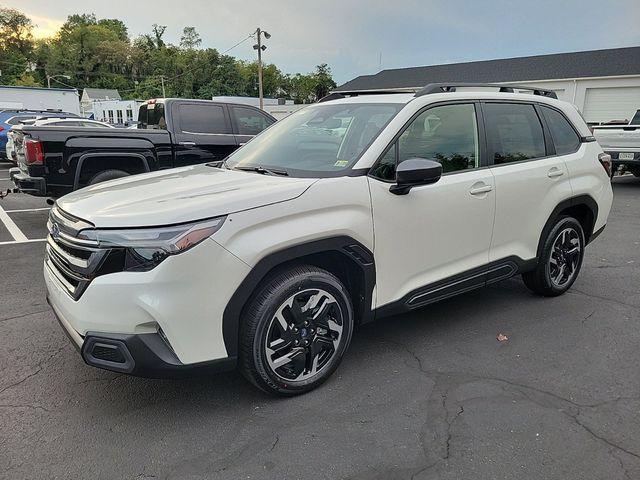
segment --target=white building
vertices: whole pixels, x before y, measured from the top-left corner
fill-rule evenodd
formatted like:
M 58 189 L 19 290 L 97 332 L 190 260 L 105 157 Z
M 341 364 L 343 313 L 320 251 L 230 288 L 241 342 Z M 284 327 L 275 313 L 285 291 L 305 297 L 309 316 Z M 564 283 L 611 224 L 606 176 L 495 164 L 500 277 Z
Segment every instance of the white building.
M 0 86 L 0 110 L 5 109 L 57 110 L 69 113 L 80 114 L 80 108 L 78 91 L 74 89 L 48 88 L 34 87 L 10 86 Z
M 113 124 L 123 125 L 138 121 L 138 112 L 140 105 L 144 102 L 135 100 L 96 100 L 91 103 L 91 108 L 85 111 L 85 116 L 98 120 Z
M 93 111 L 92 105 L 95 101 L 112 100 L 121 100 L 121 97 L 117 89 L 84 88 L 80 99 L 81 109 L 83 116 L 90 116 Z
M 558 98 L 573 103 L 582 112 L 588 123 L 595 124 L 616 120 L 631 119 L 636 110 L 640 108 L 640 46 L 611 49 L 546 55 L 408 68 L 385 70 L 373 75 L 360 76 L 337 88 L 334 92 L 346 92 L 356 90 L 415 89 L 430 83 L 464 82 L 481 83 L 501 83 L 537 87 L 556 91 Z

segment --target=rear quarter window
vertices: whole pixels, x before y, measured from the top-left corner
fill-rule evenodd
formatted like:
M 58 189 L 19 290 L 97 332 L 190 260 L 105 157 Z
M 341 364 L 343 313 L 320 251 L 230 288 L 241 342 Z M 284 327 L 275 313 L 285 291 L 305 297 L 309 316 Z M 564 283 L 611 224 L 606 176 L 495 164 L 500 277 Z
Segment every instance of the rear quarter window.
M 564 115 L 557 111 L 548 107 L 542 106 L 541 108 L 549 129 L 555 146 L 556 154 L 561 155 L 568 154 L 576 151 L 580 145 L 580 138 Z

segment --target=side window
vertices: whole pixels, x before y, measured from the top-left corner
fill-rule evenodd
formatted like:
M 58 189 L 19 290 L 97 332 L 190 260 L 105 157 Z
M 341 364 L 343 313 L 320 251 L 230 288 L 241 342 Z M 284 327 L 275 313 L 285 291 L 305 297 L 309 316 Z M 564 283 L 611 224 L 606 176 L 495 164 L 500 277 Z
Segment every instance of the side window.
M 375 177 L 387 181 L 391 181 L 395 180 L 395 175 L 397 151 L 396 150 L 397 142 L 394 142 L 371 170 L 370 174 Z
M 442 164 L 444 173 L 453 172 L 476 168 L 479 164 L 477 127 L 476 122 L 475 107 L 471 104 L 457 104 L 436 107 L 429 109 L 418 116 L 403 133 L 398 140 L 398 164 L 410 158 L 417 157 L 434 160 Z
M 273 123 L 273 122 L 270 118 L 258 111 L 249 108 L 241 107 L 234 107 L 231 108 L 235 118 L 238 130 L 238 134 L 245 135 L 256 135 Z
M 489 103 L 484 105 L 485 121 L 487 132 L 489 158 L 493 158 L 494 164 L 502 164 L 546 156 L 544 137 L 542 125 L 533 105 L 528 104 Z
M 556 152 L 558 155 L 562 155 L 574 152 L 580 147 L 580 139 L 573 128 L 562 114 L 553 109 L 544 106 L 541 107 L 554 143 Z
M 227 127 L 223 107 L 218 105 L 194 104 L 180 104 L 178 110 L 178 114 L 182 132 L 192 133 L 215 134 L 222 134 L 229 133 Z

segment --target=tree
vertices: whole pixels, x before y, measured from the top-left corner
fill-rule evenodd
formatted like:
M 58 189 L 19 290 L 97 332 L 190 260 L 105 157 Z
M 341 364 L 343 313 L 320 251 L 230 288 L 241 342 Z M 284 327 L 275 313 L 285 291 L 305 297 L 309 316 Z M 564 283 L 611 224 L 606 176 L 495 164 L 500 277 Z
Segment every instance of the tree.
M 196 32 L 195 27 L 188 26 L 183 28 L 183 33 L 180 40 L 180 47 L 184 49 L 194 49 L 200 46 L 202 42 L 200 35 Z
M 152 29 L 154 37 L 155 45 L 157 49 L 164 47 L 164 42 L 162 38 L 166 30 L 167 26 L 157 24 L 153 24 Z
M 14 9 L 0 8 L 0 42 L 1 40 L 0 48 L 4 51 L 11 51 L 19 53 L 24 56 L 29 55 L 33 48 L 33 39 L 32 35 L 33 25 L 32 21 L 22 13 Z
M 326 63 L 324 63 L 317 66 L 314 75 L 315 84 L 314 89 L 316 100 L 318 100 L 323 97 L 327 95 L 330 91 L 336 88 L 337 86 L 331 75 L 331 70 Z

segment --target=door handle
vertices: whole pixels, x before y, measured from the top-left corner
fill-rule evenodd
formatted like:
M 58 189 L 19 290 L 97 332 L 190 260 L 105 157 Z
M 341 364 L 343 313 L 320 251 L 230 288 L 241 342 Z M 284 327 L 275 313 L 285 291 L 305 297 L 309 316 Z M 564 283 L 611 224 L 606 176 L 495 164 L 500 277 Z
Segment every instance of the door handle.
M 483 185 L 485 186 L 481 186 L 474 188 L 470 189 L 469 192 L 472 195 L 479 195 L 490 192 L 494 189 L 492 185 Z
M 185 146 L 192 147 L 196 145 L 196 143 L 191 141 L 183 141 L 179 142 L 180 145 Z
M 547 176 L 550 178 L 558 177 L 563 175 L 564 173 L 564 171 L 556 167 L 552 167 L 548 172 Z

